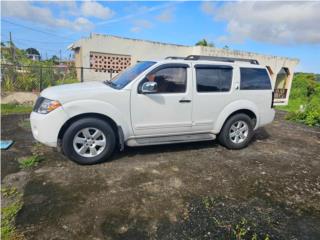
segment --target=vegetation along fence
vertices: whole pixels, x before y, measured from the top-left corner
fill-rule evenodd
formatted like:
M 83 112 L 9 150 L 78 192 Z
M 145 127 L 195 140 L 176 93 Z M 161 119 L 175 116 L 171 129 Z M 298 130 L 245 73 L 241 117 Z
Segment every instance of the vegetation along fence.
M 29 91 L 38 92 L 50 86 L 54 86 L 63 84 L 72 83 L 83 82 L 84 76 L 85 71 L 99 70 L 101 69 L 91 68 L 77 67 L 65 65 L 46 66 L 42 66 L 32 65 L 27 66 L 8 64 L 1 64 L 1 87 L 2 91 L 6 92 L 21 91 Z M 114 72 L 112 69 L 102 69 L 109 76 L 105 79 L 111 79 Z

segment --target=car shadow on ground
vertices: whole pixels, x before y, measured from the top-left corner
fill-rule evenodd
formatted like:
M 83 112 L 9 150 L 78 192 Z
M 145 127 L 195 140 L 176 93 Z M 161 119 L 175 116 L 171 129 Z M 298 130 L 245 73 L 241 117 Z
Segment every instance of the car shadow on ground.
M 221 147 L 224 148 L 222 145 L 221 146 L 216 138 L 215 140 L 195 142 L 168 144 L 148 146 L 130 147 L 125 147 L 124 151 L 117 150 L 113 155 L 108 161 L 114 161 L 119 160 L 124 157 L 133 157 L 137 155 L 149 155 L 162 153 L 179 152 L 194 150 L 208 149 L 212 149 Z M 270 134 L 263 128 L 259 128 L 261 129 L 256 130 L 254 135 L 249 146 L 257 141 L 262 141 L 270 138 Z

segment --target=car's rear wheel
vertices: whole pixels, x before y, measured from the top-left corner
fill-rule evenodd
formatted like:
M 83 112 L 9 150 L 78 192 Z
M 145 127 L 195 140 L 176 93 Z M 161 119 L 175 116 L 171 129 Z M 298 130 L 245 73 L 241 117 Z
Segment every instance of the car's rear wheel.
M 227 120 L 221 130 L 221 131 L 218 136 L 218 139 L 221 144 L 230 149 L 241 149 L 247 147 L 253 135 L 253 121 L 248 115 L 241 113 L 232 116 Z
M 83 118 L 71 124 L 65 133 L 62 140 L 62 144 L 63 152 L 72 160 L 80 164 L 94 164 L 105 160 L 110 157 L 113 152 L 115 148 L 116 139 L 115 134 L 111 126 L 106 122 L 100 119 L 94 118 Z

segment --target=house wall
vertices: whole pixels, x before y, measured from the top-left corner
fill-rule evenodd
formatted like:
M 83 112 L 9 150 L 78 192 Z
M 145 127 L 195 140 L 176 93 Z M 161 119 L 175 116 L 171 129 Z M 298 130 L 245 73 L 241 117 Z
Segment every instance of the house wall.
M 187 46 L 140 40 L 124 38 L 114 36 L 94 34 L 91 37 L 77 41 L 71 47 L 71 49 L 75 50 L 75 56 L 76 66 L 81 66 L 85 68 L 90 68 L 90 52 L 105 54 L 108 55 L 113 54 L 130 56 L 131 61 L 131 65 L 140 60 L 162 59 L 169 56 L 185 57 L 192 54 L 197 55 L 244 58 L 255 59 L 262 65 L 269 66 L 273 73 L 271 76 L 273 81 L 273 89 L 275 85 L 277 74 L 283 67 L 288 68 L 290 73 L 286 82 L 286 88 L 289 89 L 285 99 L 276 100 L 278 105 L 287 104 L 291 87 L 294 70 L 299 61 L 296 59 L 259 54 L 250 52 L 230 50 L 211 47 L 195 46 Z M 86 81 L 109 80 L 111 77 L 110 73 L 106 72 L 97 72 L 94 70 L 84 69 L 83 74 L 83 80 Z M 78 76 L 80 80 L 80 71 L 78 71 Z M 117 74 L 116 72 L 113 76 Z
M 158 59 L 162 59 L 168 56 L 186 56 L 192 54 L 192 49 L 186 46 L 166 44 L 160 43 L 141 40 L 129 39 L 122 38 L 111 36 L 93 35 L 93 37 L 88 39 L 82 39 L 75 43 L 73 47 L 80 47 L 81 51 L 79 53 L 75 52 L 76 58 L 76 65 L 82 61 L 82 66 L 85 68 L 90 68 L 90 52 L 101 53 L 105 53 L 123 55 L 127 55 L 131 56 L 131 64 L 135 64 L 137 61 L 146 60 Z M 94 70 L 90 70 L 84 69 L 84 81 L 110 80 L 110 74 L 108 73 L 95 72 Z M 78 53 L 80 55 L 79 60 L 77 57 Z

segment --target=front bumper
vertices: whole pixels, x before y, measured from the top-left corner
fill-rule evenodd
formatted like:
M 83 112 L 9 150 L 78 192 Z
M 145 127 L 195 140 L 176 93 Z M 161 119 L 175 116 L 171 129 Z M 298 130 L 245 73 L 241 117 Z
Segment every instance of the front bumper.
M 34 112 L 32 112 L 30 116 L 30 120 L 33 137 L 38 141 L 48 146 L 53 147 L 57 147 L 58 135 L 61 128 L 68 118 L 67 114 L 65 112 L 61 106 L 53 111 L 47 114 L 42 114 Z

